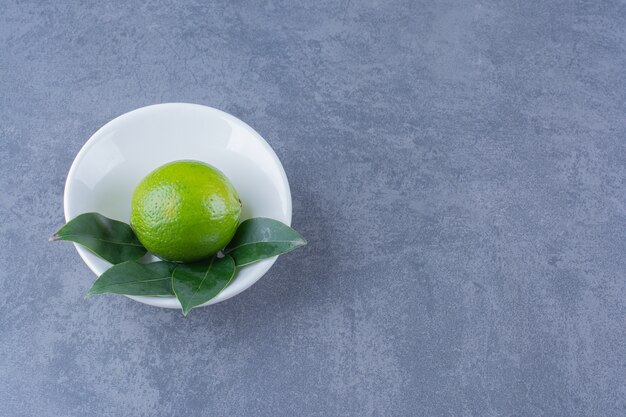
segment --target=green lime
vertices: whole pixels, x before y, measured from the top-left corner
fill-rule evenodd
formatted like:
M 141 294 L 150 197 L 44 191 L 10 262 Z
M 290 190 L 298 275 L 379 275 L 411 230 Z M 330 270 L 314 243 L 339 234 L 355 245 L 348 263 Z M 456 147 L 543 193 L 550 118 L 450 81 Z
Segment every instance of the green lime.
M 176 161 L 162 166 L 148 174 L 135 189 L 132 198 L 131 224 L 141 243 L 152 253 L 165 260 L 183 262 L 196 261 L 214 254 L 226 246 L 233 236 L 238 225 L 241 208 L 241 202 L 234 187 L 223 173 L 211 165 L 197 161 Z

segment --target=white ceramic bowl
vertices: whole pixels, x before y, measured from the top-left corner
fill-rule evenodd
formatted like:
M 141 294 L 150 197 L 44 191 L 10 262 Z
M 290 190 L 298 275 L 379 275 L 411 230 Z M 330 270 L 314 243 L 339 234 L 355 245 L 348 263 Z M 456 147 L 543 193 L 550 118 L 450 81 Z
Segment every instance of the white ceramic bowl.
M 252 128 L 234 116 L 207 106 L 182 103 L 168 103 L 144 107 L 119 116 L 102 127 L 83 146 L 72 164 L 65 186 L 64 205 L 66 222 L 84 212 L 98 212 L 108 217 L 129 223 L 132 192 L 143 177 L 156 168 L 171 161 L 187 159 L 203 161 L 220 169 L 233 183 L 243 203 L 242 220 L 253 217 L 269 217 L 291 225 L 292 203 L 288 181 L 281 163 L 269 144 Z M 206 305 L 214 304 L 239 294 L 260 279 L 276 261 L 274 257 L 239 269 L 232 283 Z M 81 257 L 93 272 L 99 276 L 112 265 L 79 246 L 75 245 Z M 181 308 L 175 297 L 154 297 L 132 296 L 134 300 L 154 306 L 169 308 Z

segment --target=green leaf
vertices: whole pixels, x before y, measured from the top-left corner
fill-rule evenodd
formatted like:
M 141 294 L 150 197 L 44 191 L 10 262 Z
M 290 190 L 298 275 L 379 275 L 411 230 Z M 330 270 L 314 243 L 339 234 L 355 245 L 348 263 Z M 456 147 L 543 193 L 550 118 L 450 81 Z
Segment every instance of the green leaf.
M 223 252 L 233 256 L 237 266 L 243 266 L 268 258 L 289 252 L 297 248 L 307 244 L 306 240 L 296 231 L 288 226 L 274 219 L 264 218 L 259 217 L 246 220 L 240 224 L 233 238 Z
M 87 296 L 106 293 L 143 296 L 163 296 L 174 295 L 171 285 L 171 281 L 172 273 L 177 265 L 175 264 L 163 261 L 145 264 L 141 264 L 134 261 L 129 261 L 113 266 L 107 270 L 97 279 L 89 290 Z
M 207 262 L 191 264 L 181 264 L 174 271 L 172 277 L 172 287 L 177 298 L 181 303 L 183 314 L 186 316 L 191 309 L 205 303 L 213 298 L 223 290 L 231 281 L 235 273 L 236 267 L 234 260 L 227 255 L 222 258 L 213 257 Z
M 84 213 L 71 220 L 49 239 L 52 241 L 61 240 L 77 242 L 98 256 L 114 264 L 118 264 L 126 261 L 140 259 L 147 251 L 141 244 L 131 228 L 128 224 L 108 218 L 98 213 Z

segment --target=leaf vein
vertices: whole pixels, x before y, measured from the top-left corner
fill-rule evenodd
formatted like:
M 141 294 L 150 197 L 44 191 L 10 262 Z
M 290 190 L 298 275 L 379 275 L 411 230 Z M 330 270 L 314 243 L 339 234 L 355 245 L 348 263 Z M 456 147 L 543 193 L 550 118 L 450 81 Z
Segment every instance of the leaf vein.
M 64 235 L 60 235 L 59 238 L 63 239 L 67 237 L 79 236 L 80 237 L 85 237 L 99 241 L 107 243 L 117 244 L 127 246 L 133 246 L 137 247 L 144 248 L 143 245 L 139 244 L 124 242 L 115 241 L 103 239 L 95 237 L 89 235 L 79 234 L 66 234 Z
M 216 258 L 214 257 L 213 257 L 204 276 L 202 280 L 194 292 L 189 299 L 189 303 L 186 305 L 189 305 L 197 294 L 202 286 L 207 277 L 210 272 Z
M 169 275 L 168 277 L 164 277 L 152 279 L 143 280 L 135 281 L 112 283 L 98 287 L 101 289 L 109 288 L 110 287 L 123 285 L 144 283 L 170 279 Z
M 271 244 L 274 243 L 289 243 L 293 244 L 302 243 L 306 243 L 302 240 L 295 241 L 293 240 L 274 240 L 272 241 L 260 241 L 250 242 L 237 246 L 227 249 L 227 253 L 229 253 L 237 249 L 248 246 L 263 243 Z

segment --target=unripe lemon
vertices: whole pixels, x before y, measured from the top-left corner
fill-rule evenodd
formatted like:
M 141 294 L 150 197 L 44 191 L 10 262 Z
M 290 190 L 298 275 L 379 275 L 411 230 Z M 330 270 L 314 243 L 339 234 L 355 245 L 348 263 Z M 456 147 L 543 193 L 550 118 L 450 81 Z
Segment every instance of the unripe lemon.
M 238 225 L 241 211 L 241 203 L 236 190 L 226 176 L 213 166 L 199 161 L 175 161 L 162 166 L 148 174 L 134 190 L 132 198 L 131 225 L 140 241 L 150 252 L 165 260 L 181 262 L 190 262 L 202 259 L 217 253 L 232 239 Z

